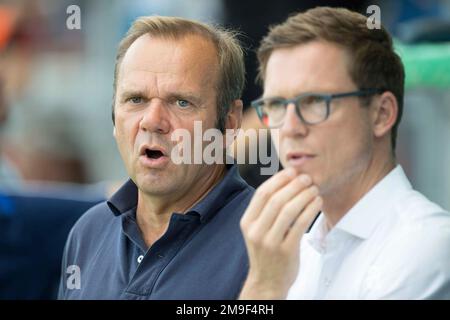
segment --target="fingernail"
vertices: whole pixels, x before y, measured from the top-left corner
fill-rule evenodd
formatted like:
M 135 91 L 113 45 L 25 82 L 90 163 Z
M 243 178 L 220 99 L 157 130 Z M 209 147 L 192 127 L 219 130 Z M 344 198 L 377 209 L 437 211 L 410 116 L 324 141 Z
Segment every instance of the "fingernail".
M 305 184 L 308 185 L 312 182 L 311 178 L 307 175 L 306 175 L 303 174 L 299 176 L 300 181 Z
M 291 167 L 290 167 L 287 169 L 286 170 L 287 175 L 291 177 L 295 177 L 297 174 L 295 169 Z

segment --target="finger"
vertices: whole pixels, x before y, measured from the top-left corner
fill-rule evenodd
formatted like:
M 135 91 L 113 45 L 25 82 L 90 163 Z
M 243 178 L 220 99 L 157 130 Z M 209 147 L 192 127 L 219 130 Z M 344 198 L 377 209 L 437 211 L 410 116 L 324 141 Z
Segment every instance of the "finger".
M 309 204 L 301 214 L 296 220 L 291 228 L 287 234 L 284 241 L 287 246 L 298 245 L 305 232 L 306 232 L 311 225 L 318 214 L 322 209 L 323 201 L 321 197 L 317 196 L 313 201 L 309 203 Z
M 312 202 L 319 192 L 317 186 L 311 186 L 303 191 L 286 204 L 282 209 L 269 231 L 267 235 L 268 241 L 272 241 L 275 243 L 279 243 L 283 241 L 286 235 L 286 234 L 310 202 Z
M 255 220 L 259 215 L 262 211 L 266 203 L 272 194 L 290 182 L 294 178 L 298 175 L 293 168 L 288 168 L 276 174 L 272 177 L 263 183 L 256 191 L 242 219 L 241 224 L 248 224 Z
M 289 183 L 279 190 L 273 194 L 267 202 L 259 216 L 254 222 L 257 229 L 266 234 L 273 225 L 283 208 L 293 199 L 297 196 L 304 190 L 312 183 L 312 179 L 307 175 L 300 175 L 294 179 Z

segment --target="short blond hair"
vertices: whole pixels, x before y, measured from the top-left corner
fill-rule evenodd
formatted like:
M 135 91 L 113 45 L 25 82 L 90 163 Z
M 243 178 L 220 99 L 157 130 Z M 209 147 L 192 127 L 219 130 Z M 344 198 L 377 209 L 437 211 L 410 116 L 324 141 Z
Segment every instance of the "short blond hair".
M 112 112 L 112 118 L 114 124 L 114 108 L 118 74 L 121 62 L 131 44 L 142 35 L 148 34 L 153 36 L 177 40 L 190 35 L 197 35 L 212 43 L 216 48 L 219 64 L 218 68 L 219 76 L 218 82 L 216 86 L 217 92 L 217 126 L 219 130 L 224 131 L 226 118 L 229 108 L 233 101 L 241 97 L 245 82 L 245 68 L 243 54 L 243 50 L 237 38 L 237 33 L 223 28 L 192 20 L 176 17 L 154 16 L 144 16 L 135 20 L 125 36 L 121 41 L 118 48 L 115 65 L 113 88 L 114 92 Z

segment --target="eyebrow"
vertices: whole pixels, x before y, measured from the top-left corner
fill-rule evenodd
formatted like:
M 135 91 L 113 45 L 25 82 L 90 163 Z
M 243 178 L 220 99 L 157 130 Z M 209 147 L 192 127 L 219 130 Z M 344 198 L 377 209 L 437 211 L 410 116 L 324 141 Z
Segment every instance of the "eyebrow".
M 202 99 L 201 99 L 197 96 L 199 95 L 192 92 L 187 91 L 187 92 L 178 91 L 174 91 L 169 93 L 166 98 L 170 98 L 185 99 L 191 101 L 196 104 L 200 104 L 202 103 Z M 142 97 L 146 97 L 147 93 L 143 90 L 135 89 L 131 89 L 129 90 L 125 90 L 121 92 L 119 96 L 121 100 L 131 97 L 138 96 Z
M 200 104 L 202 103 L 202 99 L 199 98 L 197 94 L 190 92 L 171 92 L 170 95 L 172 97 L 190 100 L 191 101 L 196 104 Z
M 121 92 L 119 96 L 122 98 L 124 97 L 141 96 L 145 96 L 145 92 L 140 90 L 126 90 L 122 92 Z
M 284 100 L 288 100 L 298 98 L 298 97 L 303 95 L 310 94 L 326 95 L 333 94 L 323 90 L 313 90 L 311 91 L 304 91 L 300 93 L 298 93 L 290 97 L 280 96 L 281 95 L 275 96 L 268 96 L 264 97 L 264 95 L 259 98 L 261 100 L 280 100 L 278 99 Z
M 255 100 L 265 100 L 272 99 L 270 100 L 279 99 L 288 99 L 282 96 L 261 96 L 257 99 Z

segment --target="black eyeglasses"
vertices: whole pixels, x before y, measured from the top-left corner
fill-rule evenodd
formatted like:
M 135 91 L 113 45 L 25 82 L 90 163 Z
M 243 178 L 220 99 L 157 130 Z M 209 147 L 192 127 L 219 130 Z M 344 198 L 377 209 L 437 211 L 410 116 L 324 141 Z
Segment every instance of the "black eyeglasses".
M 297 115 L 305 123 L 311 125 L 317 124 L 326 120 L 330 113 L 330 104 L 333 99 L 356 96 L 368 96 L 381 93 L 386 90 L 380 89 L 364 89 L 356 91 L 333 94 L 305 93 L 291 99 L 277 98 L 269 98 L 259 99 L 252 102 L 251 105 L 255 108 L 260 119 L 264 125 L 270 128 L 277 128 L 282 126 L 285 118 L 287 105 L 291 103 L 294 103 Z

